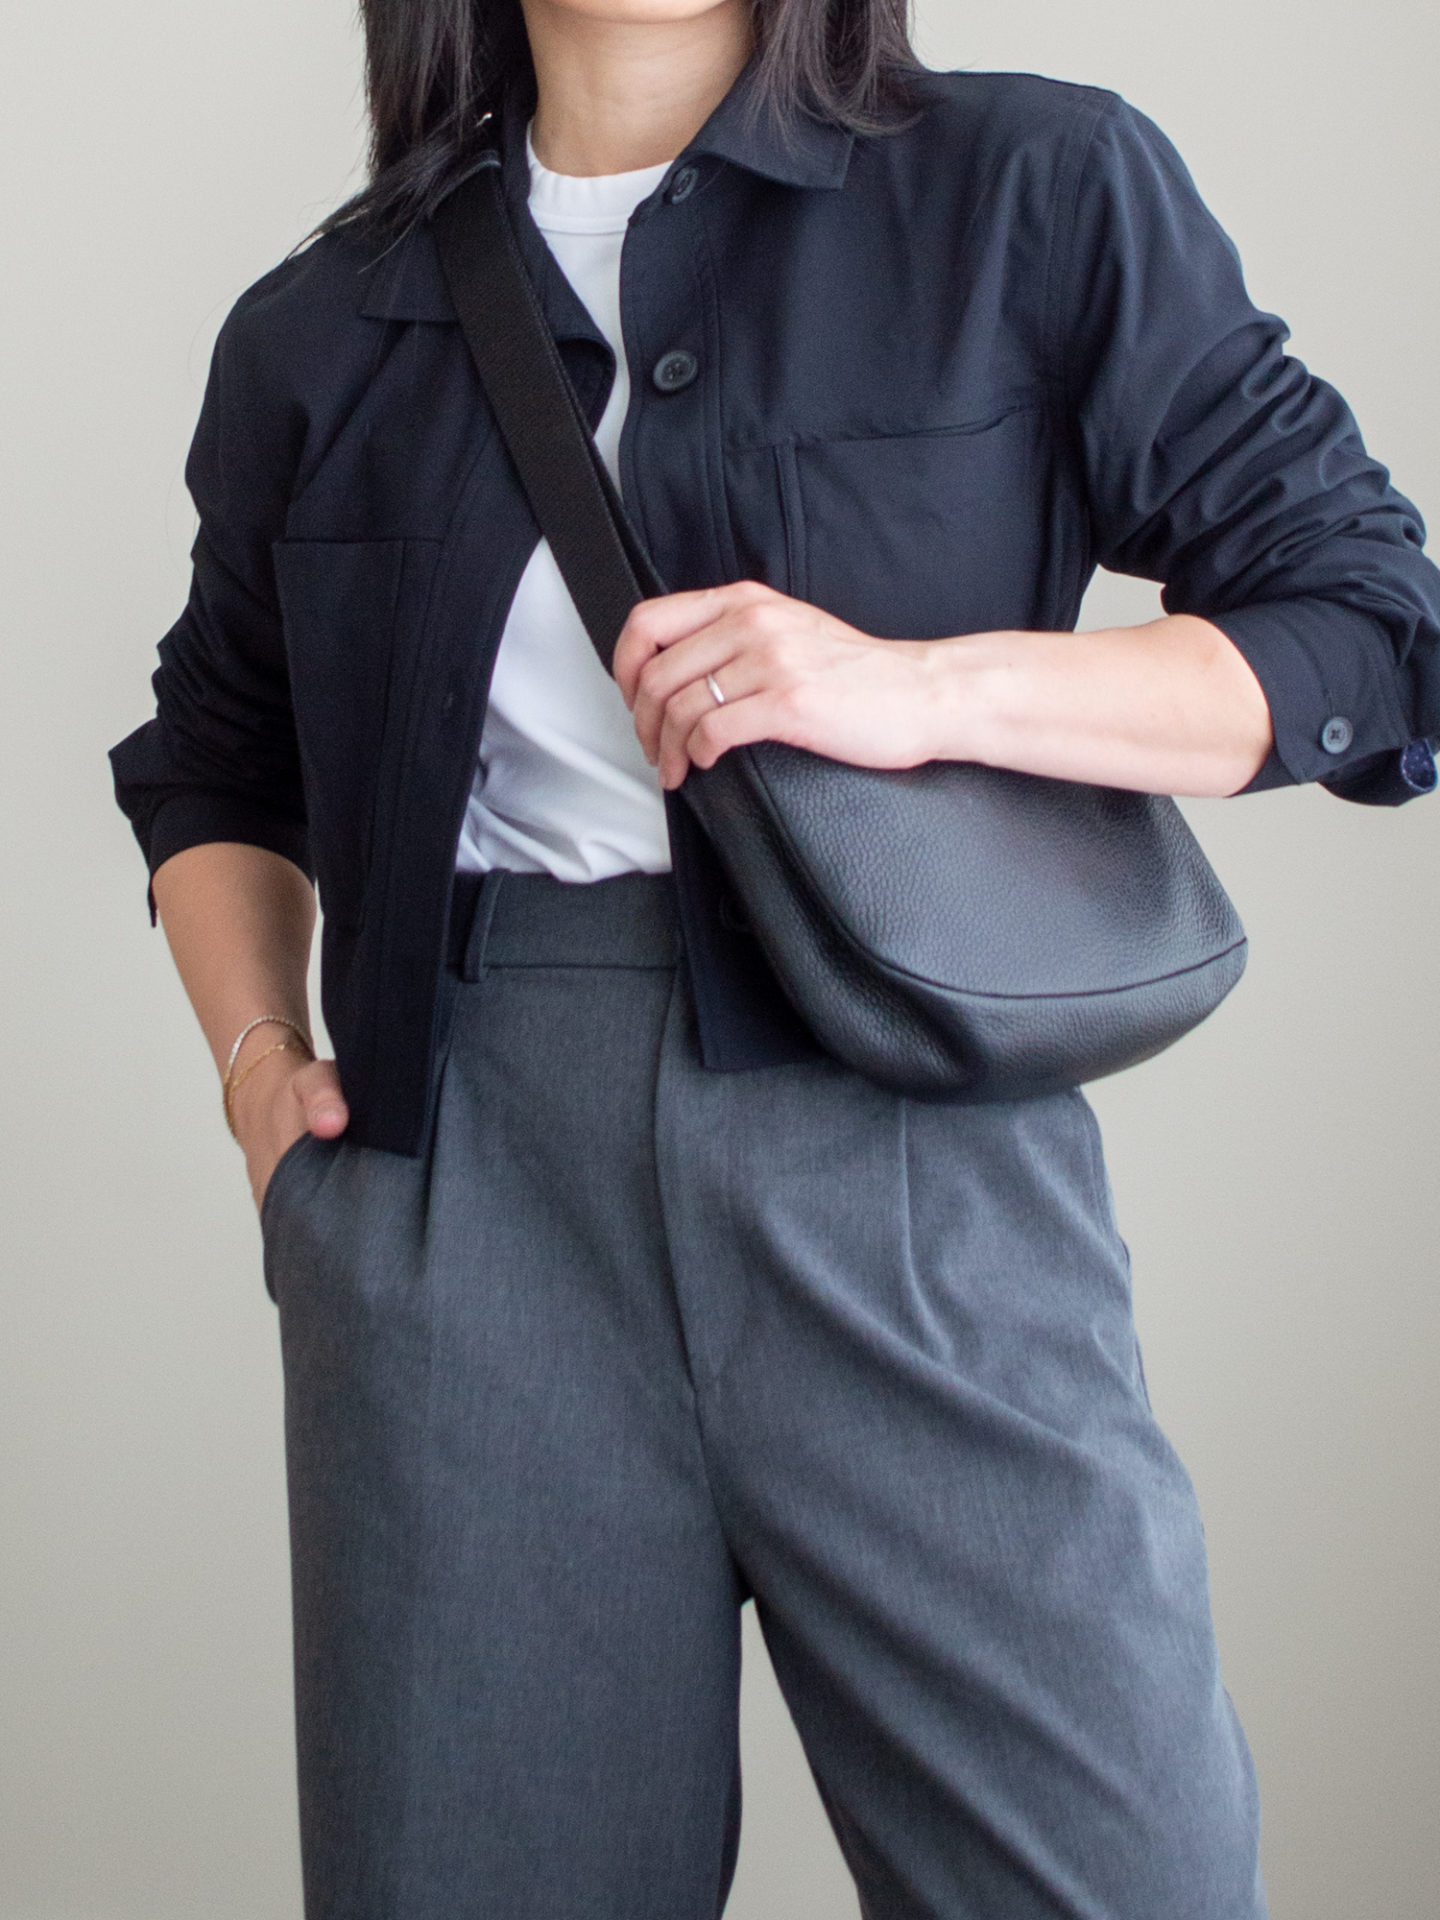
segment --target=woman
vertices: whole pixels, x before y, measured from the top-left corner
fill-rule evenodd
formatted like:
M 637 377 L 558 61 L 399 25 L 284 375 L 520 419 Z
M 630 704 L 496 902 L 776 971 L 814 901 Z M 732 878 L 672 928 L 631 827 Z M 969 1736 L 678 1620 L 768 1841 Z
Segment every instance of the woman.
M 1253 1773 L 1216 1667 L 1195 1498 L 1149 1412 L 1094 1120 L 1080 1093 L 986 1107 L 904 1101 L 825 1058 L 786 1007 L 677 794 L 689 767 L 761 738 L 880 768 L 950 757 L 1152 792 L 1222 795 L 1308 779 L 1381 805 L 1433 787 L 1440 593 L 1415 513 L 1368 458 L 1341 399 L 1292 360 L 1164 137 L 1115 97 L 1023 76 L 922 73 L 894 1 L 477 0 L 374 0 L 366 7 L 375 168 L 370 188 L 238 303 L 222 332 L 187 476 L 201 513 L 191 604 L 161 648 L 157 717 L 115 750 L 118 790 L 150 860 L 154 901 L 215 1056 L 262 1219 L 286 1371 L 303 1839 L 308 1916 L 676 1916 L 719 1912 L 735 1858 L 738 1606 L 750 1596 L 869 1916 L 1246 1920 L 1262 1913 Z M 522 252 L 602 451 L 672 592 L 633 614 L 606 680 L 525 505 L 456 327 L 428 217 L 486 146 L 497 145 Z M 1167 615 L 1133 630 L 1070 631 L 1095 563 L 1165 581 Z M 337 1061 L 310 1059 L 305 983 L 316 873 L 325 912 L 323 994 Z

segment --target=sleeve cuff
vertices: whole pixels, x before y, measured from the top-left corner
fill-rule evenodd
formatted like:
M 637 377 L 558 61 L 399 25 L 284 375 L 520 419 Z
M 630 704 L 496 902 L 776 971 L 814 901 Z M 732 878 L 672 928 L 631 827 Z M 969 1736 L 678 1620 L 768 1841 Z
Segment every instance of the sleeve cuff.
M 305 823 L 269 810 L 234 794 L 193 790 L 172 794 L 157 807 L 151 819 L 145 852 L 151 877 L 167 859 L 191 846 L 219 842 L 232 842 L 260 847 L 286 858 L 313 882 L 315 876 L 310 856 L 308 831 Z M 157 916 L 152 887 L 148 895 L 152 924 Z
M 1342 783 L 1371 769 L 1382 756 L 1394 760 L 1411 742 L 1394 687 L 1393 653 L 1383 631 L 1366 613 L 1316 597 L 1251 604 L 1231 611 L 1195 609 L 1227 635 L 1248 662 L 1268 700 L 1274 733 L 1274 749 L 1248 790 L 1318 781 Z
M 1435 756 L 1438 742 L 1418 737 L 1399 752 L 1388 752 L 1338 778 L 1322 782 L 1326 789 L 1337 797 L 1366 805 L 1394 807 L 1435 791 L 1440 779 Z

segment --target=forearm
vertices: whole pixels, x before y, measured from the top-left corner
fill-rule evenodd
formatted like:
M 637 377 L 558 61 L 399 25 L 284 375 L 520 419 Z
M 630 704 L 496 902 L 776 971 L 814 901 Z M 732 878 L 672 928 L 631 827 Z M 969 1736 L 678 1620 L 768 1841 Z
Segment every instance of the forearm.
M 316 912 L 313 888 L 291 862 L 262 848 L 236 843 L 210 843 L 189 848 L 161 864 L 152 879 L 156 904 L 178 972 L 222 1074 L 235 1038 L 250 1021 L 264 1014 L 280 1014 L 308 1031 L 307 970 Z M 246 1052 L 284 1039 L 284 1029 L 264 1030 L 250 1037 Z
M 1230 795 L 1248 784 L 1265 760 L 1273 737 L 1267 700 L 1243 656 L 1219 629 L 1199 617 L 1174 614 L 1142 626 L 1085 633 L 996 632 L 925 644 L 922 657 L 930 691 L 933 758 L 967 760 L 1053 777 L 1151 792 L 1198 796 Z
M 638 737 L 668 789 L 679 785 L 691 764 L 709 768 L 724 751 L 760 740 L 777 740 L 853 764 L 897 770 L 936 760 L 976 762 L 1080 782 L 1183 795 L 1228 795 L 1246 786 L 1265 762 L 1273 736 L 1268 702 L 1244 656 L 1219 628 L 1193 615 L 1168 616 L 1143 626 L 1090 633 L 988 632 L 926 641 L 875 639 L 823 610 L 753 581 L 680 593 L 643 601 L 628 618 L 615 654 L 615 676 L 633 713 Z

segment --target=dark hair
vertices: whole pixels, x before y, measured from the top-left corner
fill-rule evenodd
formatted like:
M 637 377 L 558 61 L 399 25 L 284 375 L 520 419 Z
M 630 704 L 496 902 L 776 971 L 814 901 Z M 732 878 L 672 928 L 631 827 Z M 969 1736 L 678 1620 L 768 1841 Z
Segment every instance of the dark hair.
M 366 90 L 371 131 L 369 183 L 314 230 L 318 234 L 361 223 L 392 238 L 428 215 L 477 151 L 492 141 L 494 129 L 482 127 L 486 113 L 499 114 L 510 88 L 535 86 L 520 0 L 359 0 L 366 41 Z M 756 41 L 755 106 L 782 126 L 798 111 L 865 133 L 885 131 L 905 102 L 905 80 L 922 67 L 909 38 L 909 0 L 751 0 Z

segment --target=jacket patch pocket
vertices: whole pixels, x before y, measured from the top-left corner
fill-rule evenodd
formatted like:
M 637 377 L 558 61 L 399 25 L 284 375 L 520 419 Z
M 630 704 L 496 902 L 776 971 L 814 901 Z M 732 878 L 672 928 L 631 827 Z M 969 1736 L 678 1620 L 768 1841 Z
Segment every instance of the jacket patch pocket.
M 377 828 L 377 797 L 383 790 L 387 754 L 394 751 L 439 542 L 393 539 L 358 541 L 289 540 L 277 542 L 273 550 L 320 901 L 328 921 L 353 929 L 361 923 Z
M 1038 624 L 1045 572 L 1047 504 L 1039 456 L 1040 412 L 1034 405 L 1019 405 L 972 423 L 906 434 L 794 442 L 777 461 L 787 550 L 808 599 L 868 633 L 892 638 L 926 638 Z

